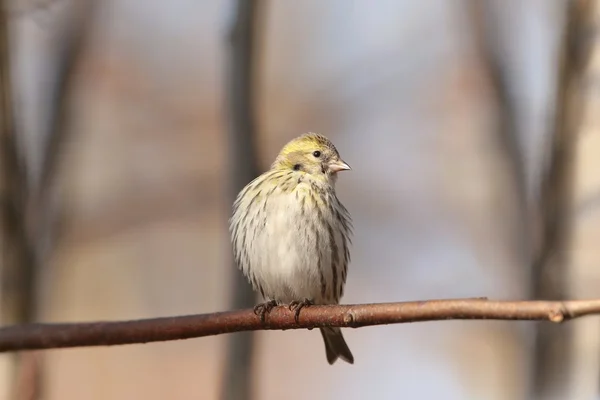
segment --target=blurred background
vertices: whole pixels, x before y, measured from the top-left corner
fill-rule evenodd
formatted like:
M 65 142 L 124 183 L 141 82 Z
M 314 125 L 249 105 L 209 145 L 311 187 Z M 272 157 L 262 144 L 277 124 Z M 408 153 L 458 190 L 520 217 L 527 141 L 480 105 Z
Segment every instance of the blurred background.
M 599 12 L 594 1 L 411 0 L 220 0 L 204 1 L 182 0 L 4 0 L 0 14 L 0 197 L 2 210 L 1 319 L 3 325 L 28 322 L 118 320 L 219 311 L 250 306 L 257 300 L 232 263 L 227 225 L 234 194 L 267 167 L 287 140 L 309 130 L 329 136 L 354 170 L 338 179 L 338 194 L 354 218 L 355 236 L 344 304 L 483 296 L 495 299 L 555 299 L 600 297 L 600 124 L 597 101 L 600 69 Z M 258 332 L 143 345 L 34 352 L 0 356 L 0 399 L 224 399 L 560 399 L 600 399 L 600 326 L 594 317 L 559 326 L 534 322 L 450 321 L 371 327 L 344 331 L 357 362 L 328 366 L 320 335 L 314 331 Z

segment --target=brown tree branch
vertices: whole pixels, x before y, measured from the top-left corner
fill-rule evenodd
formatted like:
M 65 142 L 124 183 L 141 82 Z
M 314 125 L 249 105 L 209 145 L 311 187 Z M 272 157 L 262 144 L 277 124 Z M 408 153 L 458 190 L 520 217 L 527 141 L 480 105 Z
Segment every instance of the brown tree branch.
M 311 306 L 303 309 L 296 323 L 294 313 L 284 306 L 274 308 L 263 324 L 251 309 L 185 316 L 113 322 L 30 324 L 0 328 L 0 352 L 92 346 L 106 346 L 186 339 L 237 332 L 264 330 L 309 329 L 326 326 L 351 328 L 400 323 L 448 320 L 520 320 L 561 322 L 589 315 L 600 315 L 600 299 L 565 301 L 492 301 L 481 299 L 459 299 L 352 305 Z

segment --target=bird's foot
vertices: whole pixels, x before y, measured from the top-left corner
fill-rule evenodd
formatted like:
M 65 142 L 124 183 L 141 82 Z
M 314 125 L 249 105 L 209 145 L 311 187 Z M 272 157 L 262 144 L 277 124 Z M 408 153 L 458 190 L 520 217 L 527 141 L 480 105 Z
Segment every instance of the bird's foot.
M 313 302 L 307 298 L 302 299 L 304 300 L 295 300 L 291 302 L 290 301 L 289 307 L 288 307 L 290 311 L 295 311 L 295 322 L 299 324 L 299 318 L 300 312 L 302 308 L 307 307 L 313 305 Z
M 255 315 L 259 316 L 262 322 L 264 323 L 266 318 L 266 314 L 270 313 L 270 312 L 277 304 L 278 303 L 274 300 L 270 300 L 259 304 L 254 307 L 254 311 Z

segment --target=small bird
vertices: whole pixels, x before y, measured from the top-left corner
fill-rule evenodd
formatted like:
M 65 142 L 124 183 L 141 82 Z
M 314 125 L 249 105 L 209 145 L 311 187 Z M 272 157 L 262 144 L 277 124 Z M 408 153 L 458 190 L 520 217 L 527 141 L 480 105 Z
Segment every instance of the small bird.
M 294 312 L 297 321 L 301 308 L 315 304 L 338 304 L 343 294 L 350 257 L 349 246 L 351 242 L 352 226 L 350 214 L 336 196 L 335 187 L 338 172 L 352 169 L 341 158 L 333 143 L 322 134 L 306 133 L 288 142 L 279 153 L 269 170 L 250 182 L 238 195 L 234 203 L 230 226 L 235 261 L 255 290 L 260 292 L 266 301 L 256 306 L 255 311 L 262 319 L 276 305 L 286 304 Z M 353 365 L 354 358 L 339 328 L 327 327 L 320 328 L 325 344 L 326 356 L 330 365 L 340 358 Z

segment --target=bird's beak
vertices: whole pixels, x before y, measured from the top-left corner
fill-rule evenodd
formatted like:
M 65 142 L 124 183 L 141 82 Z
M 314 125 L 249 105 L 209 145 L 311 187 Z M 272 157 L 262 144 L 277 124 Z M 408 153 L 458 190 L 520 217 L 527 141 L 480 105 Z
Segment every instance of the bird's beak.
M 351 170 L 351 168 L 348 164 L 341 160 L 335 160 L 337 161 L 332 161 L 329 165 L 329 169 L 334 173 L 341 171 L 347 170 Z

